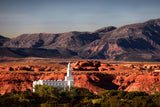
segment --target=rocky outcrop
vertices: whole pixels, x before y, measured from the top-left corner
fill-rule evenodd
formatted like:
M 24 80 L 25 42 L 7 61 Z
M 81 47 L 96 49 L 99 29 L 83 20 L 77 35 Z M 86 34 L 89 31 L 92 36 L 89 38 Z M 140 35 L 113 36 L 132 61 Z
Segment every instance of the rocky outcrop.
M 119 90 L 130 91 L 144 91 L 150 94 L 154 94 L 156 92 L 160 92 L 160 74 L 158 73 L 145 73 L 147 74 L 139 75 L 130 75 L 126 77 L 127 76 L 117 76 L 113 82 L 118 85 L 119 85 Z
M 79 70 L 92 71 L 98 71 L 98 67 L 101 65 L 100 61 L 78 61 L 74 64 L 72 64 L 73 70 Z

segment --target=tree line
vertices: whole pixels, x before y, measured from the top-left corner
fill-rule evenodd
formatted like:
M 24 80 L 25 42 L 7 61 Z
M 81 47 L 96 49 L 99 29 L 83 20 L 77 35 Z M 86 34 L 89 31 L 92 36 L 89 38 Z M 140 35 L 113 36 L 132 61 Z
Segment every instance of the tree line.
M 84 88 L 72 87 L 69 92 L 68 88 L 65 90 L 61 90 L 63 89 L 59 87 L 55 87 L 44 85 L 40 85 L 42 86 L 36 86 L 36 92 L 34 93 L 31 91 L 30 90 L 26 91 L 17 91 L 13 90 L 9 93 L 3 94 L 5 95 L 0 95 L 0 106 L 10 106 L 14 107 L 20 106 L 18 107 L 25 106 L 52 106 L 73 107 L 71 106 L 78 107 L 102 107 L 106 106 L 104 107 L 160 107 L 160 93 L 156 92 L 155 94 L 150 95 L 144 92 L 134 91 L 130 92 L 114 90 L 107 90 L 102 92 L 98 94 L 97 95 L 87 89 Z

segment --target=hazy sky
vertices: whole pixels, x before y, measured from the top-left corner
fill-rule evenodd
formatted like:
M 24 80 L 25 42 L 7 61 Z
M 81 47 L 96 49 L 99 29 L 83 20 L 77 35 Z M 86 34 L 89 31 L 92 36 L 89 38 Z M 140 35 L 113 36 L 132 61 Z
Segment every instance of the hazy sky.
M 93 31 L 102 27 L 108 26 L 112 25 L 117 27 L 119 26 L 137 22 L 142 22 L 146 21 L 150 19 L 160 18 L 160 0 L 0 0 L 0 35 L 11 37 L 15 37 L 23 33 L 35 33 L 42 32 L 55 33 L 73 31 Z

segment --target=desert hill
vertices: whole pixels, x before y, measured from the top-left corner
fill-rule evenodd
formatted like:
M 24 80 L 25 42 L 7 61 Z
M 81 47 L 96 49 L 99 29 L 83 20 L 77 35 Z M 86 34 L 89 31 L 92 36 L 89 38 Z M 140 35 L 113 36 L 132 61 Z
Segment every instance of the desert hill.
M 27 34 L 23 34 L 15 38 L 10 40 L 3 43 L 3 49 L 10 49 L 3 53 L 4 56 L 6 52 L 14 49 L 15 50 L 14 54 L 20 54 L 17 50 L 21 49 L 22 51 L 20 52 L 27 54 L 25 55 L 21 54 L 20 57 L 26 57 L 31 55 L 37 57 L 53 57 L 58 56 L 62 57 L 64 53 L 67 57 L 74 57 L 92 59 L 104 59 L 113 60 L 136 61 L 160 61 L 160 19 L 153 19 L 142 23 L 138 23 L 126 25 L 117 28 L 113 26 L 105 27 L 92 32 L 79 32 L 75 31 L 64 33 L 59 34 L 43 33 Z M 34 51 L 34 53 L 40 52 L 40 50 L 45 50 L 45 54 L 41 53 L 41 55 L 36 54 L 32 55 Z M 58 52 L 52 54 L 48 56 L 46 53 L 50 53 L 51 50 L 55 50 Z M 29 53 L 26 53 L 26 49 L 27 50 L 35 50 L 33 51 L 27 51 Z

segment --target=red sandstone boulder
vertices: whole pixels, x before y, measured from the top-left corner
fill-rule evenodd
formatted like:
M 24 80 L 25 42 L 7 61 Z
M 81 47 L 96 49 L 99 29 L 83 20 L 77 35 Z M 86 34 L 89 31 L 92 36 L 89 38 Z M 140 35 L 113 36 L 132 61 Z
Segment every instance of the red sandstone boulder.
M 34 68 L 35 73 L 36 72 L 39 72 L 40 71 L 39 68 Z
M 78 64 L 82 67 L 89 66 L 93 66 L 93 62 L 91 61 L 83 61 Z
M 21 66 L 17 69 L 20 70 L 30 71 L 32 69 L 30 67 L 22 66 Z
M 77 61 L 76 63 L 72 64 L 73 71 L 74 70 L 82 70 L 91 71 L 89 70 L 97 71 L 99 66 L 102 64 L 98 61 Z

